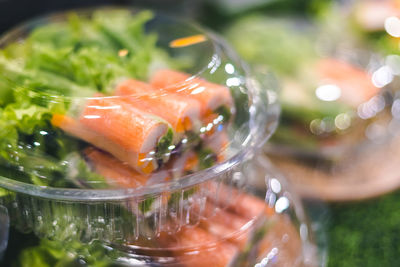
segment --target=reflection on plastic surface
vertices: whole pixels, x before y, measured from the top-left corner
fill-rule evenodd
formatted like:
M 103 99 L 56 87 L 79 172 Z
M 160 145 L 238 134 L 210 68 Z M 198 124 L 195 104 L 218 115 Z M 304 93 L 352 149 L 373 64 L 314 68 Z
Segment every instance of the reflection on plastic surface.
M 266 118 L 267 101 L 276 106 L 256 85 L 251 83 L 247 70 L 223 42 L 216 37 L 199 28 L 162 17 L 154 18 L 152 13 L 147 11 L 137 13 L 124 10 L 105 10 L 69 15 L 62 14 L 32 22 L 15 30 L 1 40 L 2 47 L 10 55 L 0 58 L 0 66 L 6 70 L 2 75 L 6 88 L 10 88 L 12 94 L 25 95 L 22 101 L 19 97 L 5 103 L 13 113 L 14 106 L 23 105 L 22 111 L 16 110 L 19 115 L 12 118 L 15 124 L 9 124 L 13 134 L 11 140 L 3 139 L 4 154 L 8 155 L 1 164 L 25 177 L 22 182 L 49 187 L 94 189 L 115 188 L 134 183 L 119 183 L 103 175 L 116 176 L 108 172 L 96 173 L 93 162 L 88 161 L 84 150 L 96 148 L 112 155 L 125 170 L 137 178 L 146 179 L 153 173 L 169 171 L 178 157 L 190 150 L 195 152 L 198 162 L 196 171 L 211 167 L 221 161 L 231 159 L 245 148 L 257 146 L 266 141 L 265 131 L 272 132 L 274 128 L 267 124 L 267 120 L 276 122 L 276 111 L 269 112 L 271 117 Z M 191 42 L 191 46 L 169 48 L 170 41 L 177 40 L 177 28 L 201 42 L 192 42 L 190 38 L 181 42 Z M 57 43 L 58 33 L 51 30 L 56 23 L 67 42 Z M 169 174 L 176 179 L 194 171 L 189 171 Z M 32 49 L 32 54 L 18 53 L 19 49 Z M 224 135 L 223 144 L 215 141 L 217 135 Z M 79 21 L 79 31 L 71 25 L 74 21 Z M 11 126 L 16 124 L 25 124 L 28 129 Z M 110 36 L 109 31 L 122 38 L 117 40 Z M 139 52 L 136 46 L 147 47 Z M 53 55 L 51 62 L 43 59 Z M 137 58 L 144 59 L 140 67 Z M 134 188 L 148 184 L 140 182 Z M 81 37 L 78 43 L 75 34 Z M 109 45 L 118 41 L 120 45 Z M 69 67 L 59 65 L 61 61 Z M 47 45 L 53 49 L 41 48 Z M 92 64 L 95 57 L 96 64 Z
M 399 18 L 394 16 L 390 16 L 385 19 L 384 26 L 385 29 L 388 34 L 394 37 L 400 37 L 400 20 Z
M 324 101 L 334 101 L 340 98 L 341 94 L 341 88 L 333 84 L 328 84 L 326 85 L 322 85 L 317 88 L 315 93 L 318 98 Z
M 266 192 L 256 193 L 256 189 L 247 186 L 247 168 L 258 148 L 265 142 L 276 127 L 278 108 L 272 85 L 254 81 L 235 54 L 217 37 L 199 28 L 145 13 L 132 13 L 124 10 L 119 13 L 100 11 L 66 19 L 64 15 L 40 20 L 16 30 L 2 39 L 2 45 L 10 50 L 35 44 L 32 49 L 35 60 L 30 55 L 11 53 L 9 58 L 0 58 L 0 67 L 8 70 L 3 76 L 13 83 L 4 85 L 21 92 L 29 107 L 14 119 L 18 125 L 28 119 L 32 108 L 41 112 L 32 122 L 36 125 L 22 135 L 17 128 L 17 148 L 3 163 L 12 169 L 0 181 L 6 191 L 0 202 L 9 209 L 15 228 L 21 231 L 32 231 L 39 237 L 67 244 L 78 242 L 83 246 L 96 240 L 128 255 L 119 257 L 116 262 L 159 261 L 160 265 L 174 266 L 178 263 L 203 266 L 217 255 L 215 262 L 222 266 L 236 262 L 241 266 L 259 260 L 279 246 L 279 252 L 272 258 L 297 264 L 303 260 L 303 240 L 299 233 L 298 223 L 290 195 L 286 193 L 277 178 L 273 183 L 273 193 L 283 204 L 277 204 L 271 199 L 267 206 L 263 198 Z M 204 34 L 208 40 L 188 46 L 170 48 L 168 43 L 183 36 Z M 71 34 L 69 23 L 76 23 L 72 29 L 81 28 L 82 32 Z M 56 82 L 47 76 L 49 68 L 55 74 Z M 26 75 L 13 79 L 16 70 Z M 53 49 L 40 49 L 44 41 Z M 81 34 L 77 44 L 75 35 L 87 31 L 92 34 Z M 69 42 L 73 44 L 73 49 L 61 47 Z M 67 38 L 68 42 L 57 43 L 60 37 Z M 15 144 L 11 142 L 4 146 L 12 150 Z M 4 104 L 13 107 L 13 98 Z M 60 62 L 74 67 L 59 67 Z M 26 38 L 33 42 L 15 42 Z M 57 21 L 57 31 L 50 31 Z M 210 253 L 222 249 L 224 253 Z M 55 60 L 50 60 L 48 50 Z
M 399 185 L 396 167 L 399 163 L 398 157 L 399 135 L 399 46 L 398 37 L 400 9 L 397 2 L 389 0 L 377 1 L 362 0 L 349 3 L 334 3 L 322 22 L 318 20 L 308 21 L 315 32 L 317 46 L 314 57 L 293 64 L 295 71 L 283 73 L 282 122 L 275 137 L 275 145 L 266 148 L 266 152 L 273 156 L 273 161 L 294 183 L 296 188 L 303 196 L 334 201 L 356 200 L 374 197 L 397 189 Z M 339 90 L 320 90 L 327 84 L 340 88 L 340 97 L 333 101 L 320 101 L 337 98 Z M 291 31 L 292 21 L 287 28 Z M 297 40 L 288 36 L 287 40 Z M 330 92 L 336 92 L 331 98 Z M 359 188 L 356 193 L 353 188 Z M 330 27 L 334 23 L 336 28 Z M 320 68 L 315 68 L 316 63 Z

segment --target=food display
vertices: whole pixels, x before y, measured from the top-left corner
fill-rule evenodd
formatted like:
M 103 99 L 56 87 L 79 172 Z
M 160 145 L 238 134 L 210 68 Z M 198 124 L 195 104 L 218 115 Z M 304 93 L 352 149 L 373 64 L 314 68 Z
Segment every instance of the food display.
M 202 150 L 207 149 L 203 143 L 214 134 L 224 131 L 234 113 L 233 98 L 228 87 L 215 84 L 200 78 L 190 79 L 192 75 L 167 69 L 170 60 L 155 44 L 155 35 L 144 35 L 142 27 L 151 18 L 151 14 L 144 12 L 131 19 L 126 13 L 104 14 L 97 12 L 91 20 L 84 20 L 71 13 L 68 24 L 59 25 L 60 30 L 54 31 L 55 24 L 39 27 L 22 43 L 12 43 L 2 50 L 2 76 L 3 92 L 9 97 L 3 99 L 2 119 L 8 128 L 7 137 L 2 139 L 2 159 L 9 169 L 15 169 L 28 157 L 42 157 L 43 165 L 23 170 L 27 174 L 32 175 L 31 182 L 42 185 L 53 185 L 57 183 L 44 174 L 33 174 L 58 171 L 58 181 L 64 186 L 73 183 L 102 186 L 102 181 L 77 181 L 78 172 L 74 175 L 66 169 L 61 171 L 60 163 L 69 160 L 89 173 L 92 178 L 96 175 L 85 161 L 89 147 L 100 149 L 122 162 L 139 178 L 146 180 L 145 176 L 161 169 L 176 155 L 186 150 Z M 113 180 L 103 176 L 108 184 L 113 184 Z M 60 40 L 62 30 L 64 41 Z
M 282 106 L 280 123 L 277 130 L 264 149 L 272 161 L 293 183 L 302 196 L 337 201 L 353 200 L 373 197 L 397 188 L 398 184 L 396 174 L 398 142 L 396 138 L 398 130 L 397 100 L 398 96 L 396 68 L 396 54 L 385 56 L 384 51 L 368 42 L 362 42 L 362 34 L 356 34 L 355 28 L 350 26 L 350 13 L 341 13 L 333 8 L 319 17 L 308 19 L 303 17 L 275 18 L 259 15 L 251 15 L 243 17 L 227 28 L 225 34 L 237 50 L 250 64 L 253 69 L 260 73 L 260 79 L 267 76 L 270 71 L 275 72 L 282 88 L 277 92 Z M 353 187 L 361 188 L 359 192 L 353 193 Z M 240 38 L 237 32 L 243 32 Z M 381 161 L 387 157 L 391 159 Z
M 338 45 L 329 44 L 326 39 L 330 35 L 323 30 L 319 34 L 319 28 L 310 21 L 300 18 L 292 20 L 276 19 L 259 16 L 250 16 L 239 21 L 228 29 L 226 35 L 245 59 L 252 63 L 253 68 L 266 71 L 265 65 L 271 70 L 276 71 L 281 81 L 280 99 L 282 106 L 281 122 L 271 142 L 277 145 L 277 153 L 291 153 L 322 158 L 329 160 L 336 160 L 343 154 L 373 137 L 368 134 L 375 122 L 386 124 L 388 120 L 385 116 L 392 100 L 390 95 L 384 87 L 390 82 L 385 79 L 385 68 L 379 68 L 379 61 L 375 60 L 375 55 L 366 53 L 360 48 L 350 48 L 347 43 L 343 43 L 343 49 Z M 245 42 L 234 33 L 240 31 L 248 35 Z M 261 32 L 261 28 L 268 29 Z
M 8 243 L 12 246 L 20 238 L 31 239 L 32 245 L 20 248 L 16 257 L 4 256 L 5 264 L 25 266 L 70 266 L 75 264 L 93 266 L 313 266 L 315 253 L 301 205 L 277 178 L 268 176 L 269 170 L 253 157 L 276 127 L 278 112 L 276 100 L 267 97 L 270 88 L 255 81 L 230 48 L 216 36 L 199 27 L 147 11 L 108 8 L 64 13 L 35 20 L 5 34 L 0 41 L 0 122 L 2 129 L 0 139 L 0 217 L 8 219 L 11 228 Z M 246 178 L 251 175 L 264 182 L 263 188 L 254 188 Z M 260 170 L 256 174 L 248 172 L 256 168 Z
M 268 207 L 262 200 L 250 195 L 242 194 L 225 209 L 219 208 L 215 209 L 211 203 L 206 204 L 205 210 L 209 218 L 201 220 L 196 226 L 184 226 L 178 231 L 173 234 L 162 231 L 158 237 L 150 240 L 140 239 L 122 246 L 117 244 L 107 245 L 97 240 L 87 244 L 75 241 L 63 242 L 59 240 L 37 239 L 37 237 L 28 237 L 38 244 L 20 248 L 16 259 L 5 259 L 5 263 L 12 263 L 21 266 L 44 266 L 40 264 L 56 264 L 60 266 L 68 266 L 75 264 L 81 264 L 85 266 L 200 266 L 210 265 L 217 266 L 251 266 L 260 262 L 281 266 L 301 266 L 305 259 L 309 261 L 313 252 L 309 250 L 305 255 L 302 250 L 302 241 L 299 237 L 295 227 L 288 217 L 277 213 L 272 206 Z M 11 234 L 10 246 L 15 242 Z M 247 209 L 249 204 L 253 205 L 251 209 Z M 314 263 L 308 261 L 309 266 Z

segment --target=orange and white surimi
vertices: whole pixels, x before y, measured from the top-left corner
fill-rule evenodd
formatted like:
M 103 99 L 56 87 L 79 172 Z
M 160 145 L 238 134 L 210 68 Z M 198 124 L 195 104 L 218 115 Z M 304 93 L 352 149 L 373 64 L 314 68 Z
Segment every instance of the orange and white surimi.
M 164 119 L 171 124 L 172 128 L 178 133 L 182 133 L 190 130 L 194 130 L 199 123 L 200 117 L 200 103 L 196 100 L 169 93 L 165 93 L 155 89 L 150 85 L 146 83 L 132 79 L 130 79 L 120 83 L 117 88 L 114 94 L 119 96 L 123 96 L 121 99 L 131 104 L 137 108 L 160 117 Z
M 155 170 L 158 166 L 154 154 L 159 140 L 168 132 L 169 124 L 162 119 L 139 110 L 119 99 L 108 97 L 100 97 L 103 95 L 99 95 L 87 101 L 80 115 L 78 120 L 57 114 L 53 115 L 52 124 L 62 129 L 66 132 L 110 153 L 120 160 L 127 163 L 136 170 L 142 173 L 149 173 Z
M 375 87 L 372 81 L 372 76 L 362 69 L 343 61 L 331 58 L 326 58 L 319 61 L 316 66 L 317 73 L 322 81 L 337 85 L 341 90 L 341 95 L 340 99 L 347 104 L 356 107 L 360 104 L 367 101 L 379 92 L 380 88 Z
M 84 150 L 84 154 L 89 164 L 94 171 L 99 174 L 103 176 L 111 186 L 123 188 L 137 188 L 147 184 L 151 184 L 155 180 L 160 181 L 168 179 L 170 177 L 166 171 L 158 171 L 154 173 L 150 174 L 143 174 L 139 173 L 132 168 L 127 164 L 120 161 L 111 155 L 91 147 Z
M 148 179 L 148 176 L 143 174 L 139 174 L 127 165 L 118 160 L 110 155 L 93 148 L 89 148 L 84 151 L 85 156 L 88 160 L 90 165 L 96 173 L 100 174 L 107 180 L 110 185 L 116 185 L 116 187 L 127 188 L 135 188 L 145 185 Z
M 151 85 L 156 88 L 165 90 L 169 92 L 192 98 L 200 102 L 201 106 L 201 115 L 203 118 L 214 112 L 218 107 L 225 106 L 230 109 L 233 105 L 233 100 L 229 88 L 213 83 L 206 81 L 203 79 L 191 76 L 187 74 L 171 70 L 160 70 L 154 74 L 151 80 Z
M 185 251 L 177 250 L 172 250 L 174 255 L 182 264 L 182 266 L 201 267 L 207 266 L 222 267 L 229 266 L 239 251 L 237 247 L 233 244 L 224 240 L 218 238 L 206 230 L 199 227 L 200 226 L 190 227 L 184 226 L 172 237 L 169 235 L 161 235 L 158 241 L 162 245 L 170 248 L 183 247 L 190 248 Z

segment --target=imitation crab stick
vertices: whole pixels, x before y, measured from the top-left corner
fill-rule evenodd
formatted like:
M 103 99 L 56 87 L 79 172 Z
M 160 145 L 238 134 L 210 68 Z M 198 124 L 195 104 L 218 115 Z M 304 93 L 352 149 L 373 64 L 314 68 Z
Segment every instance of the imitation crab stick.
M 143 174 L 139 173 L 126 164 L 120 161 L 111 155 L 94 148 L 87 148 L 84 152 L 86 158 L 89 164 L 93 169 L 97 173 L 103 176 L 107 180 L 110 185 L 114 185 L 121 188 L 136 188 L 150 183 L 154 180 L 163 180 L 168 179 L 168 175 L 166 171 L 160 171 L 155 173 L 149 174 Z
M 137 188 L 147 183 L 148 177 L 147 175 L 140 174 L 125 164 L 110 155 L 93 148 L 89 148 L 84 151 L 85 156 L 88 160 L 89 164 L 93 169 L 97 173 L 103 176 L 111 184 L 115 184 L 119 187 L 126 188 Z
M 176 133 L 180 133 L 191 130 L 197 125 L 200 119 L 200 106 L 199 101 L 174 94 L 166 94 L 157 90 L 153 89 L 153 87 L 146 83 L 137 80 L 129 79 L 119 84 L 114 95 L 123 96 L 122 99 L 130 103 L 137 108 L 160 117 L 164 119 L 171 124 Z
M 261 200 L 256 201 L 257 198 L 252 196 L 243 194 L 244 197 L 240 198 L 229 206 L 227 210 L 214 209 L 210 204 L 206 205 L 205 212 L 207 219 L 201 221 L 200 226 L 219 239 L 225 239 L 241 249 L 245 248 L 249 244 L 256 245 L 256 253 L 252 256 L 260 260 L 275 248 L 279 248 L 279 253 L 275 259 L 279 266 L 295 266 L 302 254 L 298 251 L 301 246 L 301 240 L 299 235 L 289 217 L 272 211 L 265 213 L 261 206 L 262 205 L 266 206 L 265 202 Z M 245 204 L 251 206 L 250 200 L 256 208 L 260 208 L 259 212 L 253 209 L 251 217 L 256 216 L 254 221 L 244 218 L 240 212 L 241 208 L 237 209 L 235 213 L 231 212 L 245 199 Z
M 330 58 L 320 60 L 317 64 L 316 69 L 322 81 L 333 84 L 339 87 L 341 91 L 341 99 L 346 103 L 355 107 L 364 102 L 369 100 L 370 98 L 378 93 L 380 89 L 374 86 L 371 75 L 359 68 L 343 61 Z
M 167 235 L 160 235 L 160 243 L 168 247 L 173 248 L 179 247 L 188 249 L 172 250 L 175 256 L 183 266 L 200 267 L 208 266 L 221 267 L 229 266 L 229 263 L 233 261 L 238 252 L 238 248 L 231 243 L 221 240 L 198 226 L 192 227 L 187 227 L 185 226 L 173 236 Z
M 258 198 L 252 195 L 241 192 L 235 188 L 223 184 L 219 184 L 211 184 L 209 190 L 217 196 L 210 195 L 210 200 L 214 202 L 219 206 L 225 208 L 230 211 L 244 218 L 249 219 L 253 219 L 260 216 L 273 213 L 264 200 Z
M 228 240 L 238 246 L 243 248 L 247 242 L 249 237 L 249 227 L 252 224 L 248 224 L 248 220 L 243 218 L 238 215 L 228 211 L 220 209 L 215 210 L 212 204 L 207 203 L 205 207 L 204 214 L 207 218 L 207 219 L 201 221 L 200 226 L 220 239 L 224 238 Z
M 171 70 L 160 70 L 154 74 L 151 80 L 151 85 L 159 89 L 163 89 L 167 91 L 195 99 L 201 103 L 201 114 L 203 118 L 207 118 L 210 114 L 215 113 L 218 108 L 224 107 L 231 111 L 233 105 L 233 101 L 229 88 L 206 81 L 200 78 L 194 78 L 187 74 Z
M 53 125 L 59 127 L 66 132 L 110 153 L 120 160 L 126 162 L 136 170 L 142 173 L 149 173 L 153 171 L 158 167 L 155 155 L 159 143 L 164 142 L 163 137 L 168 136 L 169 127 L 168 123 L 157 117 L 143 112 L 120 100 L 109 98 L 96 97 L 88 100 L 80 116 L 78 121 L 66 116 L 57 114 L 53 115 L 52 122 Z

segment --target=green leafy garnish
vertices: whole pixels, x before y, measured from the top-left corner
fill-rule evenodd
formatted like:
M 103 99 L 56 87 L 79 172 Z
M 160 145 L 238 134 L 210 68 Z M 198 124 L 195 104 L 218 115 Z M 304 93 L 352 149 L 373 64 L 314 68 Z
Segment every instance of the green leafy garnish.
M 211 149 L 206 148 L 202 148 L 204 149 L 201 149 L 197 152 L 199 160 L 199 168 L 202 169 L 206 169 L 212 166 L 216 163 L 216 157 L 214 153 Z
M 55 266 L 60 267 L 85 266 L 99 267 L 116 266 L 124 266 L 115 264 L 114 261 L 119 256 L 119 252 L 114 249 L 108 249 L 98 241 L 93 242 L 90 244 L 84 244 L 77 242 L 68 242 L 67 244 L 60 242 L 41 239 L 39 245 L 26 248 L 19 255 L 18 259 L 15 263 L 15 266 L 28 267 L 51 267 Z
M 156 47 L 156 35 L 145 32 L 145 25 L 153 16 L 152 12 L 145 11 L 135 14 L 122 10 L 98 10 L 90 16 L 80 16 L 71 12 L 66 21 L 57 21 L 36 27 L 23 41 L 12 43 L 0 51 L 0 144 L 0 160 L 5 171 L 0 173 L 5 175 L 13 174 L 12 178 L 42 186 L 87 186 L 104 189 L 106 185 L 104 178 L 91 172 L 83 158 L 76 152 L 88 145 L 83 142 L 69 136 L 50 123 L 53 114 L 66 114 L 74 106 L 75 97 L 83 97 L 92 96 L 98 92 L 109 93 L 120 79 L 127 78 L 146 79 L 153 63 L 167 60 L 162 51 Z M 160 153 L 165 153 L 172 142 L 172 132 L 170 129 L 160 142 L 159 149 Z M 72 159 L 75 161 L 73 173 L 66 162 Z
M 139 210 L 144 214 L 151 210 L 152 204 L 154 203 L 155 199 L 155 198 L 150 196 L 145 199 L 145 200 L 141 202 L 139 206 Z
M 166 153 L 171 152 L 169 148 L 171 145 L 172 144 L 174 135 L 172 129 L 170 128 L 169 127 L 166 133 L 159 141 L 156 148 L 157 149 L 156 153 L 156 157 L 158 158 L 162 158 Z
M 216 113 L 222 116 L 223 117 L 223 121 L 225 122 L 229 121 L 232 115 L 228 107 L 223 105 L 219 107 L 215 110 L 215 114 Z

